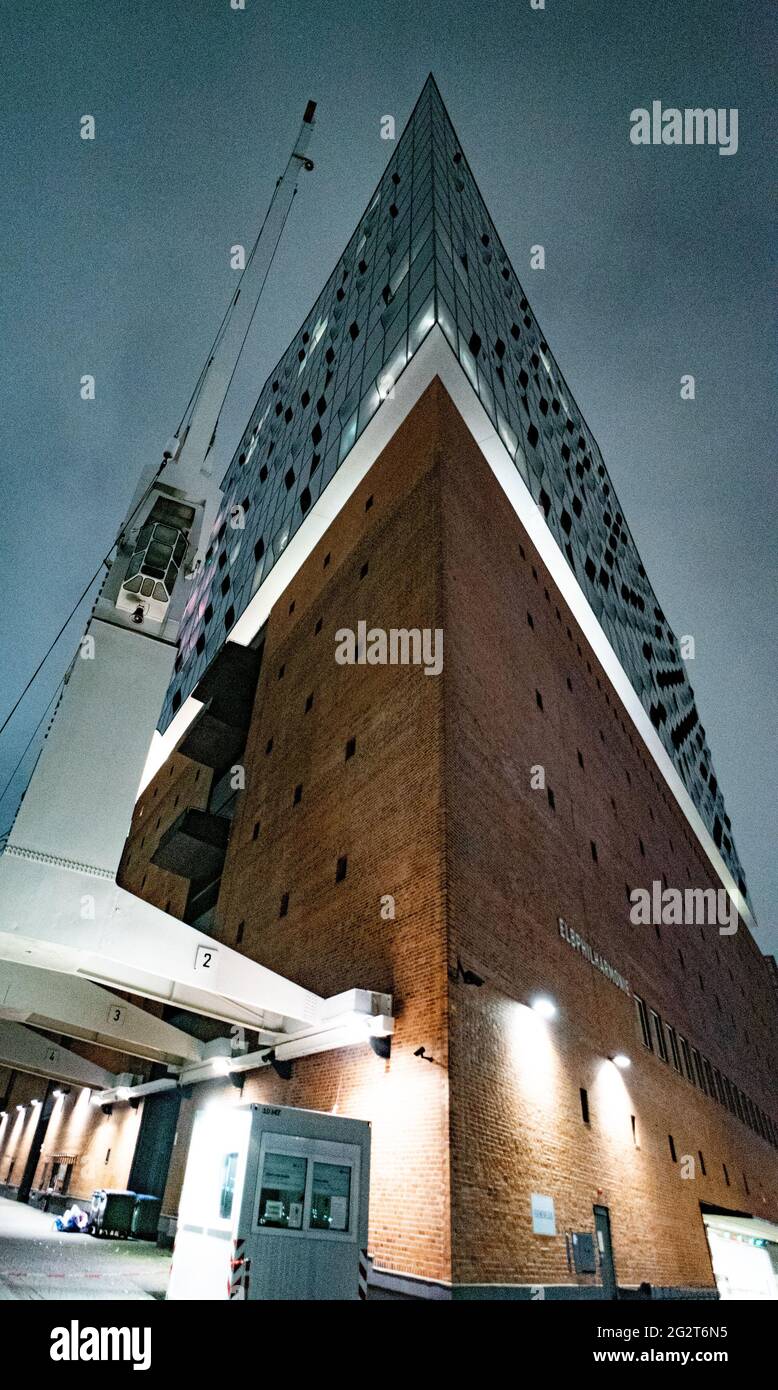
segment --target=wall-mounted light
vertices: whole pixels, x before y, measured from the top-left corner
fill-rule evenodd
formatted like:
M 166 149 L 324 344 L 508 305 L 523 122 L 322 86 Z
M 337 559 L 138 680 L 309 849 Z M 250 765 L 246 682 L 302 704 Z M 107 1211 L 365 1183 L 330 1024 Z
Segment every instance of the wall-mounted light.
M 230 1059 L 222 1056 L 216 1056 L 211 1059 L 211 1064 L 215 1074 L 223 1076 L 227 1076 L 231 1073 L 232 1065 Z
M 370 1046 L 376 1056 L 382 1059 L 389 1059 L 391 1055 L 391 1036 L 377 1036 L 371 1035 L 369 1039 Z
M 121 1087 L 117 1089 L 116 1095 L 118 1100 L 127 1102 L 130 1099 L 131 1093 L 129 1088 L 125 1087 Z
M 16 1108 L 17 1112 L 23 1113 L 25 1109 L 25 1106 L 21 1104 L 17 1104 Z
M 631 1065 L 631 1060 L 625 1053 L 618 1053 L 611 1055 L 610 1059 L 617 1068 L 621 1070 L 627 1070 Z
M 35 1107 L 36 1106 L 40 1106 L 41 1103 L 39 1099 L 35 1098 L 31 1100 L 30 1104 Z
M 530 1006 L 534 1012 L 544 1019 L 549 1020 L 553 1019 L 557 1013 L 557 1007 L 553 1001 L 547 996 L 535 996 L 530 1002 Z
M 112 1104 L 108 1103 L 101 1105 L 101 1110 L 104 1115 L 109 1116 L 113 1113 L 113 1108 Z

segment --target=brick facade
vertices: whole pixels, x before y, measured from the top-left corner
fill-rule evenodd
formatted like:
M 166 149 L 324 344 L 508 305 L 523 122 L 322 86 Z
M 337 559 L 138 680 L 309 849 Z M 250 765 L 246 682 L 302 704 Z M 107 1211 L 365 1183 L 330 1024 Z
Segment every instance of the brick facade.
M 393 994 L 396 1030 L 389 1062 L 362 1046 L 296 1061 L 290 1082 L 264 1071 L 248 1075 L 242 1097 L 338 1112 L 373 1122 L 370 1250 L 380 1267 L 457 1285 L 572 1284 L 564 1232 L 592 1229 L 592 1204 L 608 1206 L 619 1282 L 709 1288 L 713 1282 L 699 1202 L 778 1220 L 776 1149 L 642 1045 L 633 999 L 560 936 L 559 917 L 603 955 L 637 992 L 765 1112 L 778 1116 L 773 1049 L 775 998 L 763 959 L 745 927 L 727 938 L 713 928 L 631 926 L 627 891 L 663 878 L 670 886 L 717 886 L 710 866 L 487 465 L 439 382 L 427 390 L 272 611 L 244 761 L 246 782 L 233 822 L 217 912 L 216 938 L 324 996 L 358 985 Z M 158 840 L 185 806 L 205 807 L 212 774 L 175 754 L 139 799 L 123 863 L 123 885 L 181 917 L 188 884 L 148 863 Z M 419 666 L 338 666 L 334 634 L 363 620 L 371 627 L 444 629 L 444 674 L 427 678 Z M 213 1082 L 183 1104 L 162 1212 L 175 1214 L 193 1111 L 212 1093 L 237 1101 L 230 1083 Z M 530 1194 L 554 1196 L 557 1236 L 532 1235 Z M 546 1024 L 524 1005 L 535 991 L 552 995 L 559 1014 Z M 608 1059 L 618 1051 L 631 1056 L 631 1070 L 619 1073 Z M 481 986 L 463 983 L 456 962 L 484 979 Z M 582 1118 L 580 1088 L 588 1093 L 589 1123 Z

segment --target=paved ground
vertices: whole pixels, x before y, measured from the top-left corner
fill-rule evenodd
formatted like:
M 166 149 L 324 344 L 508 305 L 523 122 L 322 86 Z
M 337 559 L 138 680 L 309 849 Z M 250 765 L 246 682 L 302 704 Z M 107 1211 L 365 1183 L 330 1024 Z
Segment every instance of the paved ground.
M 170 1252 L 161 1251 L 151 1242 L 102 1239 L 79 1233 L 66 1234 L 54 1230 L 54 1216 L 2 1197 L 0 1201 L 0 1300 L 55 1300 L 60 1299 L 138 1301 L 164 1298 L 171 1260 Z

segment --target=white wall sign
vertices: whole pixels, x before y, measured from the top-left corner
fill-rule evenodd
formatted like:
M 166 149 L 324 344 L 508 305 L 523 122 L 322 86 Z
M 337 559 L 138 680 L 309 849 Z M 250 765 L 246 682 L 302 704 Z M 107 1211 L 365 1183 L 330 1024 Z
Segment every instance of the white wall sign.
M 540 1235 L 555 1236 L 556 1232 L 554 1199 L 550 1196 L 535 1193 L 531 1195 L 531 1204 L 533 1232 Z

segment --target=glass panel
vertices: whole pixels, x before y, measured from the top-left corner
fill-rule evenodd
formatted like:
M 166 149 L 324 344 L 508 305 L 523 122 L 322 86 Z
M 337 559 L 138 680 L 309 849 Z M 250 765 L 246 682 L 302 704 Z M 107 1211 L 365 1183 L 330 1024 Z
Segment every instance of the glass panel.
M 286 1229 L 301 1229 L 307 1169 L 307 1159 L 298 1155 L 265 1153 L 258 1213 L 259 1226 Z
M 310 1228 L 336 1231 L 348 1231 L 350 1211 L 351 1171 L 350 1165 L 327 1164 L 315 1162 L 313 1166 L 313 1179 L 310 1218 Z
M 231 1218 L 238 1156 L 237 1151 L 224 1155 L 222 1162 L 222 1173 L 219 1214 L 221 1218 L 227 1220 Z
M 171 557 L 171 545 L 160 542 L 156 537 L 147 550 L 143 561 L 142 572 L 162 580 Z

